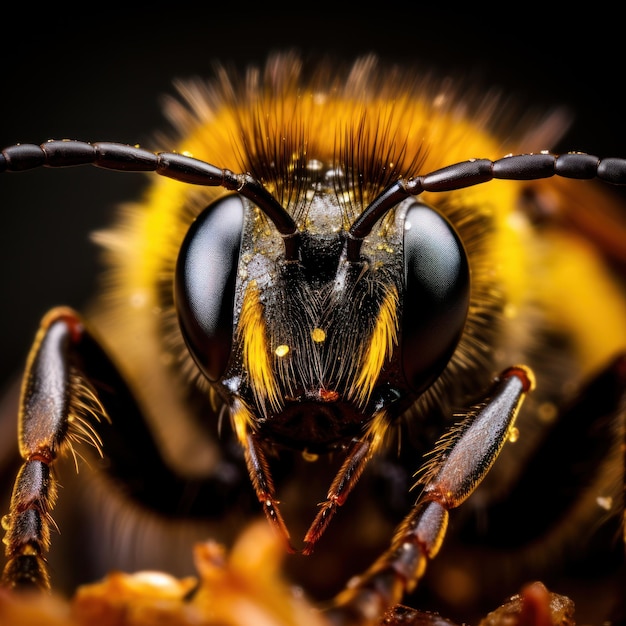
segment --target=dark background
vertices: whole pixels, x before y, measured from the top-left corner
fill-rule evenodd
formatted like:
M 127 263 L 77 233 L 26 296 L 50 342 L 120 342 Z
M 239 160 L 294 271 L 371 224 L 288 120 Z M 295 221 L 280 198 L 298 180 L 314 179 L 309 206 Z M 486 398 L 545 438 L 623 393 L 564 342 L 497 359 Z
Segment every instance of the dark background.
M 307 53 L 336 53 L 348 60 L 361 53 L 375 52 L 388 60 L 426 65 L 447 73 L 475 76 L 478 82 L 500 88 L 529 104 L 545 106 L 567 105 L 577 116 L 573 128 L 554 150 L 581 150 L 602 155 L 626 156 L 625 98 L 623 94 L 624 57 L 617 17 L 609 14 L 577 16 L 567 7 L 547 20 L 544 6 L 497 5 L 476 15 L 420 8 L 416 2 L 406 9 L 383 4 L 342 14 L 331 13 L 320 3 L 299 6 L 299 14 L 253 10 L 237 13 L 238 4 L 213 2 L 204 9 L 190 3 L 152 4 L 81 4 L 87 9 L 36 8 L 29 3 L 13 7 L 13 15 L 4 14 L 0 28 L 0 146 L 59 138 L 146 143 L 163 124 L 158 96 L 172 92 L 172 78 L 210 74 L 213 60 L 233 61 L 240 65 L 262 62 L 269 51 L 294 47 Z M 21 368 L 40 317 L 52 305 L 67 304 L 80 308 L 94 288 L 97 268 L 94 246 L 87 240 L 88 231 L 108 225 L 113 205 L 136 196 L 144 178 L 83 168 L 78 170 L 42 171 L 0 177 L 0 382 Z

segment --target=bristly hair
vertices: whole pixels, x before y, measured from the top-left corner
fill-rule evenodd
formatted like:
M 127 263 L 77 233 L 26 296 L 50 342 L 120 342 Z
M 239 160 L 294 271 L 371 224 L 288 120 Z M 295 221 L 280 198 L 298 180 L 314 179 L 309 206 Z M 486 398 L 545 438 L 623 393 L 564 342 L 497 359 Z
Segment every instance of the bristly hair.
M 351 220 L 384 188 L 401 177 L 408 178 L 450 163 L 456 156 L 449 153 L 464 144 L 466 126 L 463 121 L 471 118 L 473 129 L 489 130 L 513 114 L 494 91 L 479 98 L 473 89 L 447 79 L 435 81 L 430 74 L 421 74 L 392 67 L 380 68 L 378 59 L 370 54 L 349 65 L 319 61 L 311 71 L 296 53 L 272 55 L 263 70 L 252 67 L 243 75 L 221 65 L 216 68 L 216 80 L 209 83 L 198 80 L 179 81 L 176 85 L 182 99 L 167 98 L 164 109 L 191 153 L 218 166 L 247 172 L 262 182 L 297 219 L 308 203 L 305 195 L 318 180 L 321 171 L 334 171 L 336 192 L 344 195 L 351 208 Z M 469 144 L 467 153 L 460 153 L 458 158 L 477 158 Z M 202 128 L 211 127 L 211 136 L 202 138 Z M 312 167 L 313 162 L 323 164 L 321 170 Z
M 272 56 L 263 71 L 252 67 L 242 76 L 224 65 L 216 68 L 216 80 L 209 83 L 194 80 L 177 82 L 177 88 L 183 100 L 167 98 L 165 111 L 187 144 L 209 123 L 213 132 L 206 154 L 193 149 L 194 155 L 220 166 L 247 172 L 262 182 L 297 219 L 308 204 L 305 195 L 319 180 L 320 172 L 332 171 L 337 194 L 345 197 L 353 219 L 380 191 L 400 177 L 408 178 L 420 174 L 432 150 L 439 151 L 437 143 L 443 142 L 442 153 L 453 138 L 444 137 L 452 121 L 473 114 L 473 124 L 483 128 L 492 123 L 496 99 L 493 94 L 479 101 L 464 90 L 453 89 L 450 80 L 435 81 L 428 75 L 412 73 L 392 67 L 382 71 L 375 55 L 366 56 L 349 65 L 328 62 L 317 63 L 311 72 L 295 53 Z M 215 144 L 228 143 L 227 152 L 215 153 Z M 229 136 L 215 137 L 215 130 Z M 322 164 L 322 169 L 312 168 L 313 163 Z
M 415 174 L 423 160 L 421 145 L 413 145 L 411 150 L 407 149 L 410 124 L 406 103 L 399 99 L 407 80 L 388 78 L 381 84 L 375 69 L 376 61 L 373 56 L 364 58 L 349 68 L 334 68 L 328 63 L 319 64 L 312 76 L 294 54 L 271 58 L 263 75 L 251 70 L 245 82 L 245 97 L 228 103 L 237 112 L 240 130 L 241 167 L 263 182 L 298 219 L 308 203 L 305 194 L 315 183 L 324 184 L 319 177 L 326 171 L 333 171 L 335 190 L 353 205 L 351 219 L 386 186 L 399 177 Z M 320 170 L 310 166 L 319 162 Z M 247 108 L 240 105 L 247 100 Z

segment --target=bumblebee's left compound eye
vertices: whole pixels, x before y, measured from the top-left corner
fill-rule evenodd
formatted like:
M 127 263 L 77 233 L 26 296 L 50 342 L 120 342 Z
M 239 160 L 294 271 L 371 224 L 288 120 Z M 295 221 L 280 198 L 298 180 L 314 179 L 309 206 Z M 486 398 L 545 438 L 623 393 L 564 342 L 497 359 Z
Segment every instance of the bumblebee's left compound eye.
M 402 364 L 405 377 L 413 390 L 419 393 L 429 386 L 445 367 L 456 347 L 464 327 L 469 305 L 470 281 L 467 257 L 462 243 L 453 226 L 433 208 L 418 202 L 408 209 L 405 220 L 404 243 L 405 287 L 402 328 Z
M 222 198 L 210 205 L 199 215 L 189 230 L 181 247 L 176 268 L 175 285 L 176 306 L 182 333 L 192 356 L 203 373 L 209 380 L 216 381 L 225 373 L 231 353 L 236 278 L 242 238 L 244 209 L 241 198 L 233 195 Z

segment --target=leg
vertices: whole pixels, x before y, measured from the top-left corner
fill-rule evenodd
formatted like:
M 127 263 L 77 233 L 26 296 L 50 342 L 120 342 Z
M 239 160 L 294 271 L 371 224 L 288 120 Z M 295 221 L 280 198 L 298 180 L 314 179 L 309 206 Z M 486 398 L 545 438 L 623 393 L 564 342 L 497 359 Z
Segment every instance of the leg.
M 478 525 L 472 514 L 461 532 L 462 544 L 477 547 L 454 564 L 471 577 L 482 593 L 493 588 L 500 598 L 501 584 L 518 584 L 520 580 L 540 576 L 543 581 L 576 600 L 578 621 L 610 619 L 617 624 L 616 615 L 626 615 L 626 604 L 621 590 L 625 585 L 626 549 L 624 505 L 626 430 L 626 353 L 621 353 L 604 365 L 555 410 L 556 417 L 546 428 L 545 437 L 527 462 L 517 484 L 507 493 L 507 497 L 484 510 Z M 500 571 L 505 561 L 516 578 L 506 582 Z M 481 554 L 483 566 L 479 575 L 471 563 L 475 553 Z M 485 596 L 485 603 L 492 604 L 494 594 Z M 453 550 L 447 559 L 456 558 Z M 533 512 L 529 515 L 529 502 Z
M 54 525 L 51 515 L 56 495 L 55 460 L 66 451 L 75 453 L 73 445 L 85 440 L 106 456 L 105 470 L 112 479 L 123 482 L 125 493 L 136 502 L 157 511 L 177 512 L 181 515 L 220 515 L 222 504 L 229 506 L 228 495 L 236 491 L 233 485 L 223 484 L 219 476 L 198 482 L 197 497 L 194 503 L 198 510 L 183 509 L 182 499 L 189 482 L 173 474 L 163 461 L 148 425 L 122 376 L 74 311 L 62 307 L 50 312 L 44 319 L 28 359 L 19 402 L 19 447 L 22 463 L 15 485 L 9 514 L 3 518 L 7 562 L 1 584 L 11 587 L 33 586 L 47 588 L 49 584 L 46 562 L 50 532 Z M 115 422 L 110 424 L 107 415 Z
M 488 472 L 511 433 L 521 402 L 532 386 L 531 373 L 522 368 L 511 368 L 502 374 L 488 399 L 470 410 L 465 419 L 442 438 L 435 448 L 435 456 L 426 466 L 419 482 L 424 488 L 415 506 L 398 528 L 390 547 L 356 582 L 337 596 L 327 614 L 333 624 L 371 624 L 390 607 L 400 602 L 405 593 L 411 591 L 422 577 L 428 561 L 435 557 L 442 543 L 446 531 L 449 510 L 458 506 L 469 496 Z
M 6 531 L 5 544 L 8 561 L 2 577 L 3 584 L 13 587 L 25 586 L 50 587 L 44 555 L 49 546 L 51 519 L 50 513 L 56 500 L 56 482 L 50 469 L 63 443 L 72 437 L 68 433 L 71 420 L 78 418 L 78 432 L 98 446 L 97 436 L 75 412 L 72 406 L 82 404 L 82 398 L 90 395 L 90 389 L 79 384 L 66 357 L 70 344 L 76 342 L 81 333 L 80 323 L 69 311 L 58 310 L 46 317 L 29 357 L 22 387 L 19 410 L 19 448 L 23 463 L 16 480 L 10 506 L 10 513 L 2 520 Z M 102 414 L 94 400 L 95 415 Z
M 526 517 L 523 527 L 516 531 L 517 546 L 546 535 L 563 522 L 563 511 L 569 511 L 566 517 L 571 521 L 576 505 L 585 489 L 596 492 L 592 496 L 600 501 L 595 509 L 606 507 L 618 510 L 621 505 L 602 483 L 607 461 L 618 456 L 616 452 L 624 441 L 624 412 L 626 408 L 626 353 L 618 356 L 587 381 L 569 401 L 555 410 L 557 417 L 546 429 L 545 437 L 533 454 L 518 482 L 505 502 L 492 506 L 489 512 L 489 523 L 486 531 L 493 542 L 506 548 L 514 548 L 507 521 Z M 532 501 L 543 515 L 525 516 L 527 503 Z M 609 473 L 618 477 L 618 468 Z M 467 538 L 480 541 L 482 537 L 478 536 Z M 564 537 L 562 530 L 556 530 L 559 536 Z M 601 498 L 613 501 L 611 506 Z M 592 507 L 588 514 L 594 515 Z

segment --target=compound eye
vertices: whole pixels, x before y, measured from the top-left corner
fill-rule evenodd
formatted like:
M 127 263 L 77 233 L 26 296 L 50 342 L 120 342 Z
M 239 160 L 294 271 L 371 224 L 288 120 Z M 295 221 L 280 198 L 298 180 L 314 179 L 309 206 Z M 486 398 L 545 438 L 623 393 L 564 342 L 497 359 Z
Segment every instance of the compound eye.
M 210 205 L 199 215 L 190 228 L 180 249 L 175 276 L 175 300 L 181 330 L 191 355 L 205 376 L 211 381 L 216 381 L 225 373 L 231 354 L 236 278 L 243 230 L 244 208 L 240 197 L 235 195 L 222 198 Z
M 445 367 L 456 347 L 464 327 L 469 305 L 470 279 L 467 257 L 462 243 L 453 226 L 433 208 L 418 202 L 408 209 L 405 220 L 404 243 L 405 285 L 402 325 L 402 365 L 407 382 L 416 393 L 422 392 L 434 381 Z

